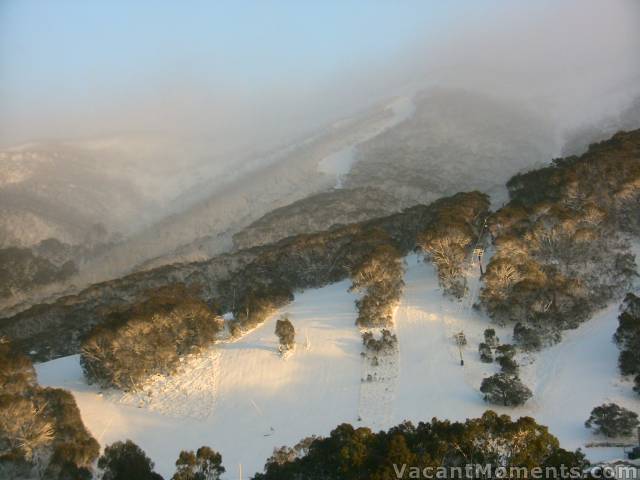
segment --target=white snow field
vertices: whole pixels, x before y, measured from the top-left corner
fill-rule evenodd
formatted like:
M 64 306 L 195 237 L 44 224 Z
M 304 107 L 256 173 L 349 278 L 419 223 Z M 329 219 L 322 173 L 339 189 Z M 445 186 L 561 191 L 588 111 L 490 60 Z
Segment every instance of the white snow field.
M 513 409 L 485 405 L 478 389 L 483 377 L 498 371 L 498 365 L 480 363 L 476 348 L 490 322 L 470 307 L 477 292 L 477 264 L 469 270 L 470 295 L 462 303 L 443 298 L 433 267 L 412 256 L 407 257 L 406 290 L 394 316 L 399 352 L 380 364 L 378 375 L 384 379 L 376 383 L 361 382 L 364 374 L 372 370 L 363 364 L 361 338 L 355 323 L 354 296 L 347 292 L 349 282 L 341 282 L 321 289 L 303 292 L 282 313 L 287 313 L 297 330 L 297 348 L 286 360 L 278 356 L 274 325 L 278 314 L 235 343 L 220 344 L 202 356 L 185 360 L 181 373 L 170 379 L 155 379 L 148 388 L 151 398 L 142 395 L 119 398 L 113 393 L 102 394 L 84 383 L 76 355 L 37 365 L 38 378 L 42 385 L 66 388 L 74 392 L 85 423 L 102 446 L 128 438 L 139 444 L 154 461 L 158 472 L 170 479 L 179 450 L 208 445 L 222 453 L 228 478 L 238 478 L 240 463 L 246 479 L 261 469 L 275 446 L 292 445 L 308 435 L 325 435 L 341 422 L 385 428 L 407 419 L 416 422 L 437 417 L 458 420 L 479 416 L 488 408 L 517 417 L 529 414 L 550 428 L 565 448 L 575 449 L 597 439 L 583 425 L 593 407 L 609 400 L 638 412 L 640 403 L 628 383 L 621 381 L 616 367 L 618 352 L 611 338 L 617 326 L 617 304 L 603 311 L 577 330 L 566 333 L 563 342 L 536 355 L 520 358 L 522 378 L 535 395 L 524 407 Z M 587 448 L 588 457 L 594 461 L 623 457 L 621 448 Z M 452 335 L 463 330 L 469 344 L 463 349 L 464 367 Z M 510 340 L 509 330 L 493 326 L 504 343 Z

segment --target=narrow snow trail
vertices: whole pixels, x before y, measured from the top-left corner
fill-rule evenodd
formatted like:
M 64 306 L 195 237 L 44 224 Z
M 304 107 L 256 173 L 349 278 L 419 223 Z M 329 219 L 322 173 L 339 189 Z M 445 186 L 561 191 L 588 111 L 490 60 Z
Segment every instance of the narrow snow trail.
M 415 106 L 411 97 L 399 97 L 387 106 L 392 113 L 387 120 L 379 124 L 375 124 L 371 128 L 360 133 L 358 140 L 354 143 L 335 152 L 322 159 L 318 164 L 317 168 L 319 172 L 336 177 L 336 184 L 335 188 L 342 188 L 343 180 L 349 173 L 356 159 L 358 145 L 363 143 L 410 118 L 413 114 L 415 110 Z
M 363 425 L 368 427 L 375 431 L 388 428 L 392 421 L 392 416 L 397 393 L 397 384 L 400 371 L 399 352 L 397 347 L 391 352 L 384 352 L 376 353 L 365 350 L 362 359 L 362 369 L 358 410 L 358 426 Z M 391 326 L 386 329 L 395 334 L 395 329 Z M 376 329 L 376 336 L 380 335 L 380 329 Z
M 418 421 L 429 420 L 434 417 L 462 420 L 482 413 L 487 408 L 477 391 L 485 370 L 491 370 L 477 360 L 477 346 L 488 321 L 476 315 L 467 318 L 466 310 L 460 308 L 460 303 L 443 297 L 433 266 L 418 261 L 417 257 L 411 255 L 408 259 L 409 266 L 405 279 L 405 293 L 396 316 L 396 327 L 402 368 L 400 374 L 393 424 L 406 420 Z M 461 367 L 458 349 L 453 339 L 453 334 L 463 329 L 469 343 L 464 349 L 465 366 Z

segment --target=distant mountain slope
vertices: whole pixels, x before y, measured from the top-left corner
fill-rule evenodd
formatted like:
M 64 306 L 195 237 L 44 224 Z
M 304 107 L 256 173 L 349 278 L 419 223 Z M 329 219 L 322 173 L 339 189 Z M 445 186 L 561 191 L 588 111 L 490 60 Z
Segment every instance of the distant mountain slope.
M 416 108 L 413 116 L 361 145 L 356 154 L 356 162 L 345 182 L 346 187 L 375 187 L 412 203 L 422 203 L 460 191 L 477 190 L 489 192 L 499 187 L 518 171 L 545 162 L 558 151 L 553 131 L 546 122 L 523 109 L 510 103 L 482 95 L 460 90 L 437 89 L 424 92 L 415 99 Z
M 105 169 L 73 150 L 38 145 L 0 152 L 0 246 L 31 246 L 47 238 L 55 238 L 66 243 L 78 244 L 83 242 L 97 223 L 106 226 L 112 231 L 120 229 L 133 217 L 137 207 L 142 201 L 140 194 L 136 192 L 131 183 L 108 173 Z
M 379 190 L 371 188 L 361 188 L 357 189 L 336 189 L 310 196 L 298 201 L 272 211 L 262 217 L 233 236 L 234 248 L 241 249 L 271 243 L 286 237 L 306 233 L 311 233 L 326 230 L 332 227 L 345 225 L 387 215 L 402 208 L 402 203 L 392 196 Z

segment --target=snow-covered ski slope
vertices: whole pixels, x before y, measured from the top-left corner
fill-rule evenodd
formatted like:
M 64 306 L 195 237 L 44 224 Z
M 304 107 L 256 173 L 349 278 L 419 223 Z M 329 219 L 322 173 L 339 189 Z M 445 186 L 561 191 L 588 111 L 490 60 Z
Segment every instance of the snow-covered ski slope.
M 399 350 L 397 376 L 390 388 L 362 388 L 361 338 L 355 323 L 354 296 L 348 293 L 348 281 L 296 295 L 295 301 L 280 313 L 287 313 L 297 330 L 297 349 L 285 360 L 278 355 L 274 328 L 277 315 L 235 343 L 221 344 L 200 357 L 185 360 L 182 373 L 164 381 L 156 380 L 150 387 L 153 396 L 118 398 L 112 393 L 101 394 L 84 383 L 76 355 L 37 365 L 39 381 L 44 385 L 67 388 L 75 394 L 85 423 L 102 446 L 127 437 L 139 444 L 155 462 L 158 471 L 169 479 L 179 451 L 208 445 L 222 453 L 228 478 L 237 478 L 240 463 L 246 478 L 261 469 L 275 446 L 292 445 L 308 435 L 325 435 L 340 422 L 384 428 L 407 419 L 415 422 L 436 417 L 462 420 L 481 415 L 488 407 L 478 390 L 483 377 L 498 371 L 498 365 L 480 363 L 476 349 L 489 320 L 470 308 L 472 298 L 460 303 L 443 298 L 432 266 L 409 256 L 405 292 L 395 316 Z M 617 326 L 617 304 L 601 312 L 577 330 L 566 333 L 563 342 L 529 358 L 521 358 L 521 377 L 535 394 L 525 407 L 513 409 L 490 407 L 513 416 L 531 415 L 550 428 L 566 448 L 578 448 L 595 439 L 583 425 L 593 407 L 609 400 L 638 411 L 640 402 L 632 393 L 630 384 L 621 381 L 616 367 L 618 351 L 610 339 Z M 594 461 L 622 457 L 621 449 L 588 449 L 588 456 Z M 452 335 L 463 330 L 469 344 L 462 350 L 466 366 L 460 366 L 460 355 Z M 503 343 L 511 340 L 507 329 L 495 328 Z M 361 422 L 357 420 L 364 402 L 368 404 Z M 469 271 L 472 281 L 478 272 Z M 470 291 L 477 292 L 472 283 Z

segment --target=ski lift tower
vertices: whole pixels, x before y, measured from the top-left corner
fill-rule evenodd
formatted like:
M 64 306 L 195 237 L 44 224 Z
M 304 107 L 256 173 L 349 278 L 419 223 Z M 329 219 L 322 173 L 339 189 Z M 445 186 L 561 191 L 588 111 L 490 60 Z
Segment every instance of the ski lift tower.
M 463 331 L 460 331 L 454 335 L 454 339 L 457 345 L 459 350 L 460 360 L 460 365 L 464 367 L 464 363 L 462 350 L 463 348 L 467 343 L 466 337 Z
M 474 249 L 473 254 L 474 257 L 477 257 L 479 264 L 480 271 L 481 277 L 483 274 L 482 259 L 484 254 L 484 250 L 482 247 L 478 247 Z

